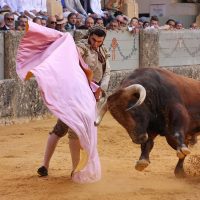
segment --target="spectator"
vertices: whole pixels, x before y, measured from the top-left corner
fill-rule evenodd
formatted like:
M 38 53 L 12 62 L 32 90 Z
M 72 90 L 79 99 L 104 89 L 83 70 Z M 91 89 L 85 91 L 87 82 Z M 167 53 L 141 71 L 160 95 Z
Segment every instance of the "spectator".
M 197 23 L 195 22 L 194 22 L 190 25 L 190 29 L 194 30 L 197 29 L 198 29 Z
M 3 10 L 8 10 L 14 14 L 18 16 L 20 16 L 20 13 L 24 12 L 23 11 L 22 2 L 19 0 L 1 0 L 0 2 L 0 6 L 2 9 Z
M 35 23 L 37 23 L 37 24 L 41 25 L 41 18 L 37 17 L 34 17 L 32 21 Z
M 61 0 L 61 2 L 63 9 L 66 8 L 65 1 L 66 0 Z
M 41 18 L 41 25 L 46 27 L 47 25 L 47 19 L 45 18 Z
M 119 0 L 109 0 L 105 6 L 106 9 L 111 10 L 117 10 L 121 11 L 122 9 L 122 5 L 123 1 Z
M 89 17 L 85 19 L 85 24 L 79 27 L 79 29 L 88 29 L 94 26 L 94 19 L 91 17 Z
M 66 30 L 76 30 L 76 25 L 77 17 L 75 13 L 71 13 L 69 14 L 67 20 L 68 18 L 68 22 L 65 27 Z
M 101 0 L 90 0 L 90 5 L 93 12 L 98 16 L 104 17 L 104 13 L 101 8 Z
M 47 25 L 48 28 L 56 29 L 56 23 L 57 25 L 56 17 L 54 16 L 50 16 L 49 18 L 48 16 Z
M 4 16 L 4 26 L 0 28 L 0 30 L 15 30 L 15 25 L 14 14 L 10 12 L 8 14 L 7 12 Z
M 26 29 L 26 26 L 28 21 L 28 17 L 25 15 L 20 15 L 18 18 L 18 23 L 17 30 L 22 31 Z
M 81 15 L 77 15 L 76 18 L 76 28 L 78 28 L 83 25 L 83 17 L 82 19 Z
M 32 2 L 33 7 L 33 11 L 36 16 L 46 17 L 47 19 L 47 8 L 46 4 L 47 4 L 46 0 L 31 0 Z
M 150 24 L 148 21 L 144 21 L 146 22 L 143 22 L 143 29 L 149 28 Z
M 67 20 L 62 16 L 64 15 L 60 15 L 56 17 L 56 23 L 57 21 L 56 26 L 56 28 L 55 29 L 62 32 L 66 32 L 65 26 L 67 22 Z
M 177 30 L 181 30 L 184 29 L 183 25 L 180 21 L 176 21 L 175 27 Z
M 88 13 L 93 14 L 94 13 L 92 9 L 91 8 L 90 4 L 90 0 L 80 0 L 81 3 L 83 7 L 87 14 Z
M 77 14 L 78 14 L 78 13 L 83 15 L 83 16 L 87 17 L 87 13 L 86 12 L 82 6 L 80 2 L 80 0 L 72 0 L 74 1 L 70 0 L 65 0 L 65 4 L 67 9 L 71 12 Z
M 117 20 L 115 19 L 114 19 L 108 24 L 107 29 L 110 30 L 119 30 L 119 25 Z
M 37 10 L 36 12 L 35 8 L 35 3 L 34 5 L 32 1 L 35 1 L 33 0 L 20 0 L 22 4 L 22 10 L 25 15 L 30 19 L 34 19 L 32 18 L 36 17 Z
M 169 25 L 169 30 L 174 30 L 175 29 L 176 21 L 173 19 L 168 19 L 170 20 L 166 20 L 168 21 L 164 24 Z
M 104 22 L 102 18 L 97 18 L 95 21 L 95 25 L 103 26 L 104 28 Z
M 150 28 L 153 28 L 158 29 L 159 27 L 159 20 L 157 16 L 152 16 L 150 20 Z
M 119 14 L 116 18 L 116 19 L 118 22 L 118 26 L 120 30 L 124 30 L 127 29 L 127 25 L 128 21 L 124 16 L 120 15 Z
M 128 27 L 128 31 L 132 33 L 134 33 L 134 34 L 139 32 L 139 22 L 138 18 L 134 17 L 133 17 L 130 22 Z
M 143 29 L 143 24 L 146 20 L 147 22 L 147 18 L 143 16 L 144 17 L 140 17 L 138 20 L 139 28 L 142 29 Z

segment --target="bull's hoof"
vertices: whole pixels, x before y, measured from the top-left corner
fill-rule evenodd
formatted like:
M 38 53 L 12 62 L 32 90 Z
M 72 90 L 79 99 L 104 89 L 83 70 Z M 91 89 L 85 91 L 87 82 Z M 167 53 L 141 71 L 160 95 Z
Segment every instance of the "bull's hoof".
M 185 178 L 186 176 L 186 174 L 183 169 L 179 170 L 180 169 L 175 169 L 174 173 L 176 178 Z
M 135 169 L 139 171 L 143 171 L 150 163 L 150 162 L 144 159 L 140 160 L 139 160 L 136 162 Z
M 185 157 L 185 153 L 184 155 L 181 150 L 177 150 L 177 156 L 179 159 L 183 159 Z
M 180 159 L 182 159 L 186 156 L 191 153 L 191 152 L 188 147 L 184 146 L 185 147 L 181 147 L 181 148 L 177 150 L 177 157 Z
M 191 153 L 191 152 L 188 147 L 184 146 L 186 147 L 182 147 L 181 150 L 185 155 L 187 155 Z

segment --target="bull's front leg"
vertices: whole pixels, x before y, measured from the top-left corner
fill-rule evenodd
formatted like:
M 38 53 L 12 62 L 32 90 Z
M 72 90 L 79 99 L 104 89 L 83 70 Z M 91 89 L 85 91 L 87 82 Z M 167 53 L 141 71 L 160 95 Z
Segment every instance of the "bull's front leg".
M 175 168 L 174 173 L 177 178 L 181 178 L 185 177 L 185 173 L 184 170 L 183 165 L 186 155 L 182 153 L 182 155 L 178 155 L 182 158 L 179 158 L 178 162 Z M 173 149 L 177 150 L 177 141 L 172 135 L 168 134 L 166 135 L 166 139 L 168 143 Z
M 168 126 L 169 128 L 169 132 L 171 132 L 176 144 L 177 155 L 179 159 L 182 159 L 189 154 L 190 154 L 190 150 L 189 149 L 185 143 L 185 134 L 187 131 L 189 124 L 189 116 L 187 111 L 185 107 L 182 105 L 178 103 L 172 105 L 170 110 L 169 108 L 169 122 Z
M 155 135 L 150 135 L 148 138 L 148 139 L 145 143 L 141 144 L 141 154 L 139 160 L 136 162 L 135 169 L 139 171 L 143 171 L 150 163 L 150 160 L 149 155 L 154 145 L 154 140 L 157 135 L 158 134 L 153 134 Z
M 186 176 L 183 165 L 184 163 L 185 158 L 186 156 L 183 158 L 178 160 L 178 162 L 175 168 L 174 173 L 177 178 L 184 178 Z

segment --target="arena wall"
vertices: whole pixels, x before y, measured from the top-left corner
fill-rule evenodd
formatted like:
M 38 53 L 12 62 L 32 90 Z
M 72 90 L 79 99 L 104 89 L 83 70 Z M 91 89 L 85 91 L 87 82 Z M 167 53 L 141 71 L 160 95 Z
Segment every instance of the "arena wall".
M 106 39 L 105 44 L 110 51 L 111 55 L 110 61 L 112 70 L 110 83 L 109 85 L 108 94 L 110 94 L 117 89 L 122 79 L 136 69 L 140 67 L 163 67 L 179 74 L 200 80 L 200 69 L 199 62 L 194 62 L 195 57 L 198 57 L 198 43 L 194 44 L 196 49 L 195 54 L 190 55 L 189 59 L 190 65 L 184 65 L 184 63 L 179 66 L 177 62 L 172 62 L 176 54 L 179 55 L 183 48 L 176 48 L 171 57 L 172 60 L 168 66 L 160 66 L 161 59 L 160 56 L 160 46 L 164 41 L 160 41 L 161 35 L 163 33 L 152 31 L 145 32 L 141 31 L 140 35 L 131 35 L 128 33 L 110 33 Z M 15 58 L 18 44 L 23 34 L 18 32 L 8 32 L 4 34 L 4 40 L 1 39 L 2 35 L 0 35 L 0 42 L 4 42 L 5 48 L 0 50 L 1 71 L 0 72 L 4 71 L 4 75 L 0 81 L 0 124 L 2 125 L 14 123 L 49 116 L 51 115 L 45 105 L 44 105 L 39 92 L 36 82 L 33 77 L 30 81 L 23 82 L 17 78 L 15 67 L 16 69 Z M 78 33 L 72 33 L 76 39 L 82 38 L 82 34 Z M 170 51 L 174 44 L 173 41 L 171 47 L 167 45 L 166 51 Z M 2 63 L 4 59 L 4 66 L 2 71 Z M 4 50 L 4 57 L 1 54 Z M 172 37 L 174 42 L 175 39 Z M 184 59 L 184 57 L 180 59 Z

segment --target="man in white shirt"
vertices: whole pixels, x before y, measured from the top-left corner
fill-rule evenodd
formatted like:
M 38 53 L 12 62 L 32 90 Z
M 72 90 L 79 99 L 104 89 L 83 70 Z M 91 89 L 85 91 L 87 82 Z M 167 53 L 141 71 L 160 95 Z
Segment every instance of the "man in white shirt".
M 90 6 L 93 12 L 99 16 L 102 16 L 103 18 L 104 14 L 104 13 L 101 9 L 101 0 L 90 0 Z
M 47 11 L 46 0 L 33 0 L 33 5 L 37 12 L 41 12 L 39 11 L 46 12 Z
M 87 13 L 86 12 L 82 6 L 80 2 L 80 0 L 72 0 L 74 1 L 70 0 L 65 0 L 65 4 L 67 9 L 71 12 L 77 14 L 79 13 L 80 14 L 86 17 L 87 17 Z
M 47 15 L 47 13 L 46 0 L 20 0 L 21 2 L 23 11 L 25 15 L 32 19 L 37 16 L 43 15 L 41 16 Z
M 23 11 L 22 4 L 21 0 L 0 0 L 0 6 L 3 10 L 7 10 L 7 9 L 11 11 L 12 12 L 18 13 L 22 13 Z

